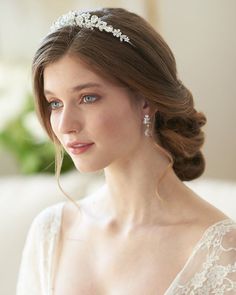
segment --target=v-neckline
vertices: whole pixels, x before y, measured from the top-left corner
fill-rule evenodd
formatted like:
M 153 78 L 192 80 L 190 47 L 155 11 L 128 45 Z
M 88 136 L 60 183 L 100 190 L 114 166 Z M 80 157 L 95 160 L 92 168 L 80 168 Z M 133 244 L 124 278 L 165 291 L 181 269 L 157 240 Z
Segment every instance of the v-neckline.
M 204 230 L 202 235 L 201 236 L 201 237 L 195 245 L 192 250 L 191 253 L 181 269 L 176 275 L 174 279 L 172 281 L 169 286 L 166 290 L 163 295 L 168 295 L 168 294 L 174 286 L 183 272 L 185 270 L 192 258 L 195 254 L 199 246 L 203 241 L 211 229 L 227 221 L 232 221 L 232 219 L 228 217 L 214 223 L 209 226 Z M 56 212 L 59 214 L 58 219 L 59 221 L 58 226 L 58 230 L 54 244 L 53 251 L 54 257 L 52 257 L 51 264 L 49 270 L 50 274 L 51 274 L 49 282 L 50 286 L 49 285 L 50 290 L 52 290 L 51 294 L 53 295 L 53 291 L 55 276 L 55 264 L 57 263 L 58 255 L 57 256 L 58 251 L 59 243 L 61 235 L 61 229 L 62 215 L 63 209 L 66 203 L 67 202 L 61 202 L 62 203 L 58 204 L 60 210 Z
M 187 267 L 189 263 L 192 259 L 196 253 L 199 247 L 205 239 L 208 233 L 214 228 L 226 222 L 227 221 L 232 221 L 232 219 L 228 217 L 214 223 L 209 226 L 204 230 L 202 235 L 201 236 L 201 237 L 195 245 L 192 250 L 191 253 L 181 269 L 176 275 L 174 279 L 172 281 L 169 286 L 166 290 L 163 295 L 168 295 L 168 294 L 173 288 L 176 284 L 179 279 L 181 275 Z

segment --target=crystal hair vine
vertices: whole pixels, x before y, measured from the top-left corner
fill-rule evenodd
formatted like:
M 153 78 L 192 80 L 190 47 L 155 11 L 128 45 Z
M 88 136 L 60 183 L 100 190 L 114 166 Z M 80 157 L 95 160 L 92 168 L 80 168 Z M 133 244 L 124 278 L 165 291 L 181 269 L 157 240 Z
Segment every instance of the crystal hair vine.
M 127 42 L 131 44 L 132 45 L 128 36 L 123 34 L 120 30 L 121 29 L 116 29 L 112 26 L 107 24 L 107 22 L 103 21 L 96 15 L 92 15 L 88 12 L 81 13 L 77 11 L 71 11 L 59 17 L 55 23 L 51 26 L 49 34 L 50 33 L 54 32 L 57 30 L 66 26 L 78 26 L 81 28 L 87 28 L 91 30 L 95 28 L 100 29 L 98 30 L 103 31 L 114 34 L 113 35 L 113 36 L 119 38 L 121 42 Z

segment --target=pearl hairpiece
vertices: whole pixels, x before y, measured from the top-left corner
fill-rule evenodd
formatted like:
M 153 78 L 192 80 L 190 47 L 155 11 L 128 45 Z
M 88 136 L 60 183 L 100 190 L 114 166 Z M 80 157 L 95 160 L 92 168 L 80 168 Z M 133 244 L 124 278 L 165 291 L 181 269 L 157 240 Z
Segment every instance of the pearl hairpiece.
M 127 42 L 131 44 L 132 45 L 128 36 L 124 35 L 120 30 L 121 29 L 114 29 L 111 25 L 107 25 L 107 23 L 103 21 L 96 15 L 92 15 L 88 12 L 84 13 L 80 13 L 77 11 L 71 11 L 59 17 L 56 22 L 52 25 L 50 29 L 50 33 L 51 33 L 63 27 L 68 26 L 78 26 L 82 28 L 87 28 L 92 30 L 97 27 L 100 31 L 105 31 L 109 33 L 112 33 L 115 37 L 119 38 L 121 42 Z

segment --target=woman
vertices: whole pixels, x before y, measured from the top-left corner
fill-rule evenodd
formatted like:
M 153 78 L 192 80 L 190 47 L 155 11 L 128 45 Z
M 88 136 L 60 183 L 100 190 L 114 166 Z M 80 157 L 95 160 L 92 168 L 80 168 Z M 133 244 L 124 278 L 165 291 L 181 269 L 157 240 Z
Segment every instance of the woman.
M 141 17 L 123 9 L 107 8 L 88 12 L 71 12 L 59 18 L 36 52 L 33 63 L 33 81 L 39 119 L 57 148 L 57 176 L 59 177 L 63 148 L 70 155 L 78 171 L 89 172 L 104 170 L 105 183 L 100 190 L 79 201 L 63 202 L 47 208 L 36 217 L 30 229 L 23 254 L 17 289 L 17 294 L 54 294 L 59 295 L 98 294 L 236 294 L 236 223 L 223 213 L 202 199 L 186 186 L 183 181 L 195 179 L 203 173 L 205 166 L 204 158 L 200 150 L 205 139 L 201 128 L 206 122 L 205 116 L 195 110 L 192 95 L 177 77 L 175 59 L 170 49 L 158 33 Z

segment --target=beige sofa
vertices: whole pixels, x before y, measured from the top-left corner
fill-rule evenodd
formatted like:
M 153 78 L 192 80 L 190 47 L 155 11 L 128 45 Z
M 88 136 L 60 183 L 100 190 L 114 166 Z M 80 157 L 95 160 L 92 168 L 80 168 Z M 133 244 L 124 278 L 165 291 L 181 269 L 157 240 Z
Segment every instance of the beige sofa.
M 41 175 L 35 176 L 20 176 L 0 178 L 0 234 L 1 238 L 0 249 L 0 294 L 5 295 L 11 295 L 15 294 L 16 281 L 23 247 L 29 227 L 34 217 L 43 209 L 55 203 L 66 200 L 57 187 L 55 176 Z M 201 179 L 185 183 L 209 202 L 223 211 L 236 221 L 236 183 L 210 179 Z M 74 171 L 62 176 L 61 181 L 63 188 L 75 199 L 81 198 L 96 190 L 102 184 L 104 180 L 102 175 L 80 174 L 76 171 Z

